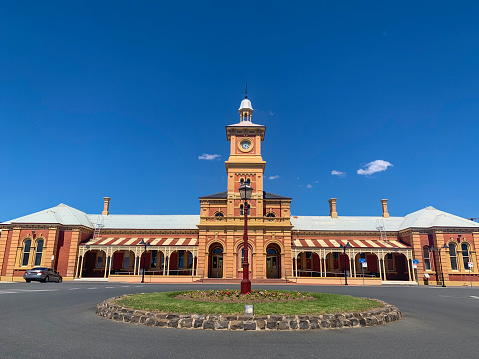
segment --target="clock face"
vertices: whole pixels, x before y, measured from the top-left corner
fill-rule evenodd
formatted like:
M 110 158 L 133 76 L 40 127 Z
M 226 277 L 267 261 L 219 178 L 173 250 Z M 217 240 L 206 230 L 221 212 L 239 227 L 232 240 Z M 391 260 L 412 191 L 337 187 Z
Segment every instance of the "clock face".
M 241 143 L 241 147 L 245 150 L 248 150 L 249 149 L 251 145 L 250 142 L 245 140 L 246 141 L 242 141 Z

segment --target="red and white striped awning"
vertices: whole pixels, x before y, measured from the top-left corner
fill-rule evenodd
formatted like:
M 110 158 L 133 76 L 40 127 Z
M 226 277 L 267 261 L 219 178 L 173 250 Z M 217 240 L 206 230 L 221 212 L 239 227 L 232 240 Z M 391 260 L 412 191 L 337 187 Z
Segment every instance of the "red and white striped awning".
M 292 245 L 293 243 L 293 248 L 334 248 L 338 248 L 342 245 L 344 246 L 348 241 L 353 248 L 410 248 L 410 247 L 396 240 L 361 239 L 347 240 L 319 239 L 294 239 Z
M 149 238 L 148 237 L 144 238 L 138 237 L 139 238 L 117 237 L 98 237 L 80 245 L 89 245 L 122 246 L 126 245 L 131 246 L 139 245 L 142 240 L 145 242 L 150 243 L 151 246 L 197 246 L 197 238 L 159 238 L 155 237 Z

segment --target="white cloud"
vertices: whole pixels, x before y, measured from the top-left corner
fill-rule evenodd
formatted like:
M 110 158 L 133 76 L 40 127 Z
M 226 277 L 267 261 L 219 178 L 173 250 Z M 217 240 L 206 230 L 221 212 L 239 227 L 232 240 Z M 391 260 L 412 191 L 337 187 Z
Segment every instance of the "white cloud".
M 211 161 L 212 160 L 218 159 L 222 156 L 218 154 L 210 154 L 204 153 L 200 156 L 198 156 L 198 159 L 203 160 L 207 160 Z
M 269 111 L 269 114 L 270 116 L 274 116 L 274 113 L 271 111 Z
M 360 175 L 370 175 L 374 173 L 385 171 L 389 166 L 393 166 L 392 164 L 387 161 L 381 160 L 375 160 L 365 165 L 363 169 L 358 169 L 357 172 Z
M 274 180 L 280 178 L 280 176 L 279 175 L 275 175 L 273 176 L 269 176 L 268 179 L 270 180 Z
M 338 170 L 333 170 L 332 172 L 331 170 L 331 175 L 338 176 L 338 177 L 342 177 L 342 178 L 346 176 L 346 172 L 336 171 Z
M 309 189 L 313 187 L 311 184 L 308 184 L 306 187 Z
M 320 182 L 317 180 L 315 180 L 314 183 L 316 183 L 316 184 Z

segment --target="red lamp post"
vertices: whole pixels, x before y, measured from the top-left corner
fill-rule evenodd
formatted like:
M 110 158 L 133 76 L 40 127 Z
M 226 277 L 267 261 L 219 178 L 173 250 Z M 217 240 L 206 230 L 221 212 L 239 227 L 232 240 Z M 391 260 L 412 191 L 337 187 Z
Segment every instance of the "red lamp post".
M 248 246 L 247 227 L 247 218 L 249 207 L 248 202 L 251 198 L 251 196 L 253 189 L 252 187 L 245 183 L 240 186 L 239 190 L 241 198 L 244 202 L 244 206 L 243 210 L 244 214 L 244 233 L 243 237 L 244 243 L 243 273 L 243 279 L 241 282 L 241 294 L 243 295 L 251 293 L 251 282 L 249 278 Z

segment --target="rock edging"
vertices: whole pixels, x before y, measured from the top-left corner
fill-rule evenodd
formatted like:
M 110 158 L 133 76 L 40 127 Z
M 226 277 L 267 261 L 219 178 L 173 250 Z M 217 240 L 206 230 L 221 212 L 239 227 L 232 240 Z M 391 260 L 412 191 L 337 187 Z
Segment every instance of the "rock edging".
M 192 329 L 227 330 L 249 331 L 254 330 L 306 330 L 329 329 L 351 327 L 366 327 L 389 323 L 401 319 L 402 315 L 398 308 L 382 301 L 376 300 L 385 306 L 378 309 L 362 312 L 315 315 L 277 315 L 255 316 L 251 318 L 239 315 L 211 315 L 164 313 L 159 313 L 137 310 L 119 305 L 116 302 L 122 296 L 109 299 L 97 305 L 96 315 L 117 321 L 150 326 L 170 328 Z

